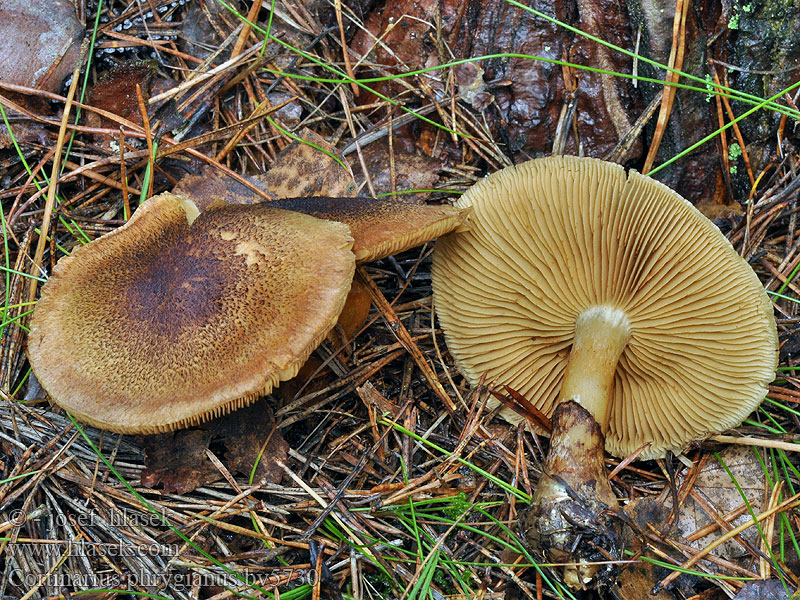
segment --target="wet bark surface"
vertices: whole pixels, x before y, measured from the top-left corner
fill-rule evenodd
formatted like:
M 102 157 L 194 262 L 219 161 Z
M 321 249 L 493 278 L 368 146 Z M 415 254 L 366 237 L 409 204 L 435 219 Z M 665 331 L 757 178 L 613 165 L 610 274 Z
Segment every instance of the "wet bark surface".
M 726 44 L 728 61 L 732 66 L 729 76 L 732 87 L 748 93 L 769 98 L 800 79 L 800 5 L 790 0 L 758 1 L 733 5 L 730 10 L 734 18 L 738 18 L 738 28 L 730 31 Z M 756 173 L 768 165 L 777 152 L 776 133 L 780 125 L 780 115 L 766 111 L 761 111 L 742 122 L 742 131 L 748 143 L 748 151 Z M 749 191 L 750 183 L 743 169 L 738 169 L 733 178 L 738 193 L 745 194 Z M 752 107 L 734 101 L 734 110 L 739 114 Z M 796 91 L 791 94 L 796 104 Z M 799 140 L 795 132 L 795 143 Z
M 608 48 L 502 0 L 458 2 L 451 0 L 417 0 L 387 3 L 370 13 L 366 30 L 355 34 L 352 47 L 361 55 L 368 54 L 389 73 L 435 66 L 450 59 L 505 54 L 481 61 L 483 90 L 490 101 L 479 106 L 502 150 L 516 162 L 553 153 L 555 147 L 566 153 L 600 157 L 608 156 L 650 102 L 662 92 L 663 84 L 583 71 L 521 56 L 534 56 L 664 81 L 666 70 Z M 800 8 L 790 0 L 735 3 L 706 0 L 691 3 L 686 12 L 682 70 L 703 80 L 718 76 L 722 84 L 763 97 L 776 93 L 800 78 Z M 674 4 L 645 0 L 536 0 L 527 4 L 534 10 L 626 49 L 659 63 L 668 64 L 673 47 Z M 718 136 L 658 173 L 656 177 L 694 202 L 745 200 L 751 183 L 741 162 L 727 170 L 722 156 L 736 140 L 731 129 L 723 142 Z M 720 126 L 717 102 L 702 91 L 678 89 L 653 166 L 657 166 L 714 132 Z M 765 167 L 776 152 L 774 141 L 781 116 L 762 110 L 740 124 L 754 172 Z M 654 139 L 658 109 L 623 156 L 625 164 L 642 169 L 645 151 Z M 380 92 L 414 101 L 403 83 L 380 83 Z M 560 118 L 566 131 L 559 149 L 556 138 Z M 734 117 L 752 106 L 733 102 Z M 703 88 L 704 83 L 682 79 L 681 83 Z M 381 35 L 385 46 L 375 49 L 374 38 Z

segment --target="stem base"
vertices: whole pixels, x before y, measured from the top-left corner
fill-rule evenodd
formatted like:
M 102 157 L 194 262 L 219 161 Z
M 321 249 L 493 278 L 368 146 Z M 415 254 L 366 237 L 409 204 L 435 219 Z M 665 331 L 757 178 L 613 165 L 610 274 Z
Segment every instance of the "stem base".
M 558 404 L 552 418 L 553 429 L 549 454 L 544 464 L 544 473 L 538 483 L 531 507 L 523 522 L 528 540 L 555 562 L 571 562 L 582 563 L 609 559 L 597 549 L 604 549 L 615 558 L 618 534 L 615 528 L 617 521 L 610 518 L 608 512 L 615 512 L 619 504 L 608 481 L 604 461 L 604 438 L 597 423 L 588 410 L 572 400 Z M 584 589 L 595 579 L 600 567 L 586 564 L 565 567 L 564 576 L 565 582 L 575 589 Z

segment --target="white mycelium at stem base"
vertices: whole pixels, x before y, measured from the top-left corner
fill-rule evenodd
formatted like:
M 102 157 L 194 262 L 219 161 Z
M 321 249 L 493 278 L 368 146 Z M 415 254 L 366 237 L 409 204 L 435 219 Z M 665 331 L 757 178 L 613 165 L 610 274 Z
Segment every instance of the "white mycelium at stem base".
M 579 315 L 576 321 L 574 340 L 563 382 L 560 396 L 561 400 L 575 400 L 590 412 L 598 422 L 603 432 L 607 429 L 610 406 L 609 402 L 617 364 L 630 337 L 631 331 L 630 323 L 624 311 L 606 305 L 590 307 Z

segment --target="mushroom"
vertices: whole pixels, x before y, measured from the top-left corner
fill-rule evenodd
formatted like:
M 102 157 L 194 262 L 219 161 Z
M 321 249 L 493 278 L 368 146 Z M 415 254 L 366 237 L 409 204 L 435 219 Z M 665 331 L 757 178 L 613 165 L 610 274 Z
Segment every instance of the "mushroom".
M 352 239 L 346 225 L 264 205 L 213 205 L 199 215 L 194 204 L 169 193 L 151 198 L 140 207 L 126 225 L 78 249 L 59 262 L 45 286 L 32 318 L 28 352 L 33 371 L 53 401 L 90 425 L 125 433 L 157 433 L 188 426 L 246 405 L 295 373 L 336 322 L 355 272 Z
M 354 238 L 353 250 L 359 263 L 372 261 L 400 252 L 429 241 L 460 226 L 466 215 L 466 211 L 447 205 L 426 205 L 385 198 L 308 196 L 295 198 L 284 198 L 272 201 L 272 206 L 300 212 L 319 218 L 342 222 L 348 225 Z M 220 201 L 236 204 L 248 204 L 265 202 L 264 196 L 289 191 L 285 183 L 281 189 L 276 189 L 273 184 L 281 179 L 273 172 L 295 172 L 299 170 L 297 152 L 302 150 L 298 147 L 293 154 L 282 154 L 291 164 L 282 164 L 268 172 L 268 176 L 242 177 L 250 187 L 214 169 L 206 169 L 200 174 L 187 176 L 180 180 L 173 193 L 191 200 L 201 212 L 207 206 Z M 342 346 L 353 334 L 368 315 L 371 304 L 370 296 L 355 280 L 340 317 L 337 329 L 329 333 L 329 341 L 336 347 Z M 252 188 L 261 188 L 264 195 L 259 194 Z
M 622 458 L 647 444 L 639 459 L 663 457 L 668 450 L 679 451 L 691 441 L 736 426 L 761 403 L 777 367 L 777 333 L 771 304 L 754 272 L 712 223 L 677 193 L 652 179 L 605 161 L 572 157 L 553 157 L 531 161 L 496 172 L 469 189 L 456 206 L 472 208 L 468 231 L 447 235 L 436 244 L 432 271 L 435 306 L 455 363 L 473 386 L 485 375 L 487 383 L 508 385 L 553 419 L 553 439 L 575 440 L 562 427 L 585 418 L 584 409 L 597 420 L 600 429 L 588 436 L 584 451 L 602 456 L 603 438 L 607 451 Z M 594 460 L 553 442 L 540 486 L 551 485 L 548 492 L 536 491 L 540 515 L 549 511 L 542 506 L 579 488 L 588 494 L 595 467 L 563 477 L 550 468 L 596 464 Z M 614 499 L 607 482 L 597 482 L 602 505 Z M 521 418 L 508 409 L 500 413 L 514 422 Z M 558 404 L 567 417 L 553 415 Z
M 285 198 L 272 202 L 272 206 L 304 213 L 319 218 L 342 222 L 348 225 L 354 238 L 353 250 L 358 263 L 374 261 L 420 245 L 455 229 L 463 222 L 467 211 L 447 205 L 425 205 L 389 199 L 378 199 L 367 197 L 341 198 L 320 197 Z
M 679 450 L 692 440 L 738 425 L 762 400 L 777 367 L 777 335 L 772 306 L 755 273 L 735 251 L 717 228 L 687 201 L 659 182 L 602 160 L 552 156 L 498 171 L 471 188 L 458 202 L 459 207 L 472 207 L 469 230 L 443 237 L 436 246 L 432 271 L 435 303 L 448 345 L 459 368 L 473 385 L 485 374 L 487 382 L 509 385 L 549 416 L 559 399 L 575 399 L 598 419 L 610 453 L 623 457 L 649 442 L 640 459 L 663 457 L 667 450 Z M 507 411 L 510 420 L 520 420 L 514 411 Z
M 271 202 L 272 206 L 304 213 L 318 218 L 342 222 L 348 225 L 354 238 L 353 250 L 359 263 L 373 261 L 423 244 L 460 226 L 466 215 L 466 211 L 447 205 L 426 205 L 391 198 L 304 196 L 291 198 L 282 197 Z M 265 195 L 273 195 L 273 187 L 265 176 L 253 178 L 242 176 L 252 187 L 247 186 L 217 171 L 208 170 L 201 175 L 190 175 L 183 178 L 175 188 L 174 193 L 193 202 L 201 212 L 208 206 L 220 201 L 235 204 L 251 204 L 264 202 L 265 198 L 252 188 L 261 188 Z

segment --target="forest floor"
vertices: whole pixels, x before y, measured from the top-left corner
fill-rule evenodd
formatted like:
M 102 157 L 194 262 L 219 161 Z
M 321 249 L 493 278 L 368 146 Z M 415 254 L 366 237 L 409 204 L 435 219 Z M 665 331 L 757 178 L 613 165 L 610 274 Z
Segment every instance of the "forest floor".
M 0 82 L 0 103 L 7 129 L 0 137 L 0 194 L 4 244 L 0 395 L 0 598 L 406 598 L 618 598 L 786 598 L 800 588 L 800 475 L 795 448 L 800 436 L 796 274 L 800 268 L 797 70 L 791 67 L 782 88 L 760 98 L 740 92 L 717 54 L 713 74 L 689 78 L 655 67 L 649 81 L 632 82 L 645 69 L 643 56 L 632 56 L 643 25 L 608 12 L 616 30 L 594 28 L 605 3 L 557 6 L 549 19 L 509 0 L 482 4 L 406 0 L 393 3 L 288 0 L 261 5 L 206 0 L 79 2 L 76 13 L 86 32 L 72 44 L 80 67 L 70 86 L 46 92 Z M 298 376 L 253 405 L 193 428 L 155 436 L 116 435 L 82 424 L 48 401 L 26 359 L 27 324 L 40 288 L 61 256 L 123 225 L 143 199 L 174 188 L 186 174 L 274 175 L 268 193 L 285 197 L 317 194 L 386 196 L 447 205 L 486 174 L 527 159 L 555 153 L 594 155 L 661 177 L 709 215 L 758 274 L 775 305 L 781 347 L 779 374 L 762 406 L 725 438 L 696 443 L 681 456 L 635 463 L 606 456 L 623 522 L 637 522 L 601 564 L 597 589 L 574 591 L 562 584 L 562 571 L 531 547 L 520 524 L 539 478 L 549 440 L 499 419 L 484 388 L 471 389 L 455 367 L 433 311 L 430 268 L 433 243 L 359 267 L 366 303 L 363 321 L 325 341 Z M 663 18 L 665 46 L 675 69 L 692 59 L 686 29 L 714 24 L 703 36 L 707 48 L 752 25 L 752 9 L 713 7 L 699 17 L 680 0 Z M 578 29 L 628 49 L 628 56 L 581 35 Z M 767 120 L 749 124 L 737 118 L 753 108 Z

